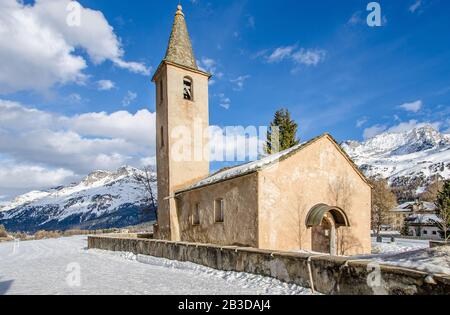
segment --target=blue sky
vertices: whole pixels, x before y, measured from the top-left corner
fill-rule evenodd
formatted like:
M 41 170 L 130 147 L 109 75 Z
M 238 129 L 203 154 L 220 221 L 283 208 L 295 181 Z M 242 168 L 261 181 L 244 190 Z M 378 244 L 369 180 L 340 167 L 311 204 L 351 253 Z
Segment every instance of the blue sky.
M 197 59 L 202 67 L 215 74 L 210 89 L 210 124 L 219 126 L 250 125 L 268 125 L 276 109 L 287 107 L 300 125 L 299 136 L 303 141 L 328 131 L 339 141 L 351 139 L 361 140 L 386 130 L 403 131 L 422 123 L 432 123 L 444 133 L 449 130 L 450 76 L 450 2 L 443 0 L 420 0 L 380 1 L 384 25 L 372 28 L 366 23 L 368 1 L 352 0 L 341 1 L 257 0 L 183 0 L 182 4 Z M 33 44 L 0 32 L 1 42 L 15 44 L 15 49 L 0 43 L 0 56 L 4 62 L 0 69 L 5 75 L 0 77 L 0 104 L 4 117 L 22 117 L 19 123 L 13 119 L 2 121 L 3 140 L 12 144 L 0 146 L 0 159 L 4 165 L 0 170 L 0 196 L 8 197 L 19 191 L 49 186 L 53 183 L 63 183 L 83 175 L 90 168 L 113 168 L 122 163 L 137 165 L 152 156 L 152 143 L 138 152 L 133 149 L 151 138 L 152 121 L 145 127 L 146 118 L 153 118 L 155 96 L 151 76 L 163 57 L 166 49 L 177 1 L 142 1 L 80 0 L 83 9 L 91 14 L 80 29 L 62 30 L 59 23 L 65 19 L 67 0 L 57 0 L 65 6 L 50 6 L 56 0 L 24 1 L 26 6 L 19 5 L 13 0 L 4 0 L 4 21 L 12 30 L 23 29 L 23 37 L 40 35 Z M 45 142 L 37 150 L 31 145 L 13 146 L 30 135 L 43 134 L 50 130 L 51 139 L 71 139 L 59 144 Z M 22 172 L 32 172 L 35 179 L 10 185 L 5 180 L 19 176 Z M 8 19 L 8 13 L 25 13 L 23 19 Z M 42 23 L 30 24 L 34 18 Z M 71 151 L 66 147 L 83 148 Z M 42 60 L 34 57 L 42 53 Z M 101 138 L 109 141 L 94 142 Z

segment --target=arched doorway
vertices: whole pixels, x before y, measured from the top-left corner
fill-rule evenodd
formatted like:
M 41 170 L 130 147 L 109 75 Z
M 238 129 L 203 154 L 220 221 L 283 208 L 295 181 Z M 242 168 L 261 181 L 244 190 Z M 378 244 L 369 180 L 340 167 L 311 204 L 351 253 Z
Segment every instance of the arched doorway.
M 308 215 L 306 224 L 308 228 L 311 228 L 311 246 L 313 251 L 335 255 L 337 254 L 337 243 L 336 230 L 340 227 L 349 226 L 349 221 L 344 211 L 338 207 L 334 207 L 323 204 L 319 204 L 311 209 Z

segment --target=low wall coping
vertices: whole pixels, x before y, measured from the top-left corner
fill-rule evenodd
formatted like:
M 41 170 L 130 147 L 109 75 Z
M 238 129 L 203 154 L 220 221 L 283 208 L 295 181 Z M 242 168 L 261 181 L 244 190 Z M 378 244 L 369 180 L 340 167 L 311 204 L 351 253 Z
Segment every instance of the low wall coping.
M 218 251 L 226 251 L 240 253 L 256 254 L 262 257 L 270 257 L 274 259 L 292 258 L 301 261 L 307 261 L 312 263 L 319 268 L 328 269 L 328 266 L 333 269 L 338 270 L 343 270 L 342 267 L 361 269 L 364 271 L 357 271 L 357 274 L 363 274 L 372 272 L 368 268 L 370 264 L 376 262 L 370 258 L 355 258 L 324 255 L 311 253 L 274 251 L 252 248 L 206 244 L 201 244 L 185 242 L 175 242 L 162 240 L 148 239 L 141 239 L 111 234 L 113 235 L 89 235 L 87 240 L 116 240 L 132 242 L 139 242 L 142 244 L 149 243 L 210 249 Z M 442 288 L 446 294 L 450 294 L 450 275 L 437 273 L 431 273 L 424 271 L 398 266 L 385 264 L 377 262 L 381 268 L 381 272 L 388 275 L 390 279 L 402 279 L 403 283 L 415 283 L 421 286 L 429 281 L 428 277 Z M 111 245 L 94 245 L 94 248 L 104 249 L 112 249 Z M 119 244 L 121 248 L 125 244 Z M 353 284 L 346 283 L 351 286 Z

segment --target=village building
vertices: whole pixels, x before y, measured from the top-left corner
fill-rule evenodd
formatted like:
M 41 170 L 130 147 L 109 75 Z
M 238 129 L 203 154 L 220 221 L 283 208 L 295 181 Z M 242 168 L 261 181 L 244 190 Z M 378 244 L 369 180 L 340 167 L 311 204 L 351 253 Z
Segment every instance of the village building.
M 371 220 L 371 185 L 349 157 L 328 133 L 307 142 L 260 160 L 210 174 L 210 160 L 206 152 L 201 159 L 180 159 L 177 155 L 179 148 L 179 133 L 195 135 L 199 126 L 206 131 L 209 125 L 208 83 L 211 75 L 199 69 L 195 59 L 182 8 L 178 5 L 166 55 L 153 77 L 156 88 L 157 160 L 158 190 L 158 221 L 155 227 L 155 238 L 165 240 L 250 247 L 263 249 L 293 251 L 312 251 L 335 255 L 367 254 L 371 252 L 370 224 Z M 193 153 L 209 146 L 209 138 L 203 137 L 201 141 L 193 141 L 187 144 Z
M 406 202 L 398 206 L 390 211 L 389 215 L 390 229 L 397 231 L 401 231 L 412 237 L 418 237 L 436 240 L 443 238 L 443 234 L 439 225 L 441 220 L 437 215 L 437 208 L 435 203 L 416 200 L 411 202 Z
M 389 228 L 396 231 L 400 231 L 404 228 L 405 220 L 412 215 L 417 214 L 436 214 L 436 207 L 434 203 L 421 201 L 416 200 L 416 201 L 405 202 L 390 210 L 388 216 Z
M 443 234 L 438 224 L 443 221 L 435 214 L 412 214 L 404 220 L 407 227 L 408 236 L 417 237 L 435 240 L 439 240 L 443 238 Z
M 433 239 L 439 239 L 442 237 L 438 222 L 441 220 L 436 216 L 437 209 L 435 203 L 416 200 L 416 201 L 406 202 L 397 206 L 389 212 L 388 218 L 390 230 L 405 232 L 409 236 Z

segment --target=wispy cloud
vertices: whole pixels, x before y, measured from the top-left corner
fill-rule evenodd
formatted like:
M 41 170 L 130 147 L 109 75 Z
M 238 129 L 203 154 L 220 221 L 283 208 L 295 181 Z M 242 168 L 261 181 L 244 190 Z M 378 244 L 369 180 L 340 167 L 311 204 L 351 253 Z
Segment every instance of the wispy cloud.
M 368 118 L 367 117 L 363 117 L 359 119 L 358 119 L 356 123 L 356 127 L 359 128 L 363 127 L 368 121 Z
M 254 29 L 255 29 L 256 25 L 256 21 L 254 16 L 250 15 L 248 16 L 247 17 L 247 27 Z
M 297 52 L 292 55 L 292 59 L 293 59 L 295 63 L 310 66 L 315 66 L 317 65 L 324 60 L 326 56 L 326 52 L 325 50 L 317 49 L 306 49 L 302 48 Z
M 290 60 L 292 62 L 297 66 L 301 65 L 308 66 L 316 66 L 325 60 L 327 53 L 324 49 L 316 49 L 298 48 L 297 45 L 291 45 L 289 46 L 282 46 L 275 49 L 270 53 L 268 53 L 268 50 L 263 50 L 254 55 L 254 58 L 262 57 L 268 63 L 278 63 L 286 60 Z
M 224 93 L 221 93 L 217 95 L 219 99 L 219 106 L 227 110 L 231 107 L 231 99 L 227 97 Z
M 390 125 L 382 125 L 378 124 L 365 129 L 363 135 L 364 139 L 370 139 L 384 132 L 395 133 L 401 133 L 409 131 L 414 129 L 421 128 L 426 126 L 430 126 L 438 131 L 442 127 L 446 125 L 444 122 L 434 121 L 435 122 L 425 121 L 420 122 L 417 120 L 410 120 L 405 122 L 400 122 L 397 124 L 389 126 Z
M 232 79 L 229 81 L 235 85 L 233 89 L 236 91 L 240 91 L 243 90 L 245 83 L 251 76 L 249 75 L 244 75 L 240 76 L 235 79 Z
M 209 82 L 210 85 L 216 84 L 215 83 L 218 78 L 219 80 L 224 76 L 223 72 L 217 70 L 218 66 L 217 62 L 214 59 L 206 57 L 202 57 L 201 60 L 197 60 L 197 63 L 200 69 L 201 70 L 210 73 L 213 77 Z
M 350 18 L 347 23 L 351 25 L 353 25 L 362 24 L 366 22 L 362 16 L 362 12 L 360 11 L 356 11 L 358 12 L 353 13 L 351 17 Z
M 382 133 L 387 130 L 387 127 L 388 126 L 376 124 L 378 125 L 375 125 L 365 129 L 363 133 L 363 136 L 365 140 L 370 139 Z
M 417 113 L 418 112 L 422 109 L 423 105 L 423 103 L 421 100 L 417 100 L 417 101 L 409 103 L 405 103 L 401 105 L 400 104 L 400 109 L 401 108 L 409 112 Z
M 418 11 L 422 5 L 423 4 L 422 0 L 417 0 L 417 1 L 410 5 L 408 10 L 412 13 L 416 13 L 416 11 Z
M 285 46 L 283 47 L 279 47 L 274 50 L 270 55 L 266 57 L 268 63 L 275 63 L 280 62 L 292 56 L 292 54 L 296 46 Z
M 130 105 L 137 97 L 137 93 L 130 91 L 129 90 L 122 100 L 122 105 L 125 107 Z
M 111 90 L 111 89 L 115 88 L 115 83 L 113 81 L 109 80 L 100 80 L 98 81 L 97 82 L 97 86 L 98 90 L 103 91 Z

